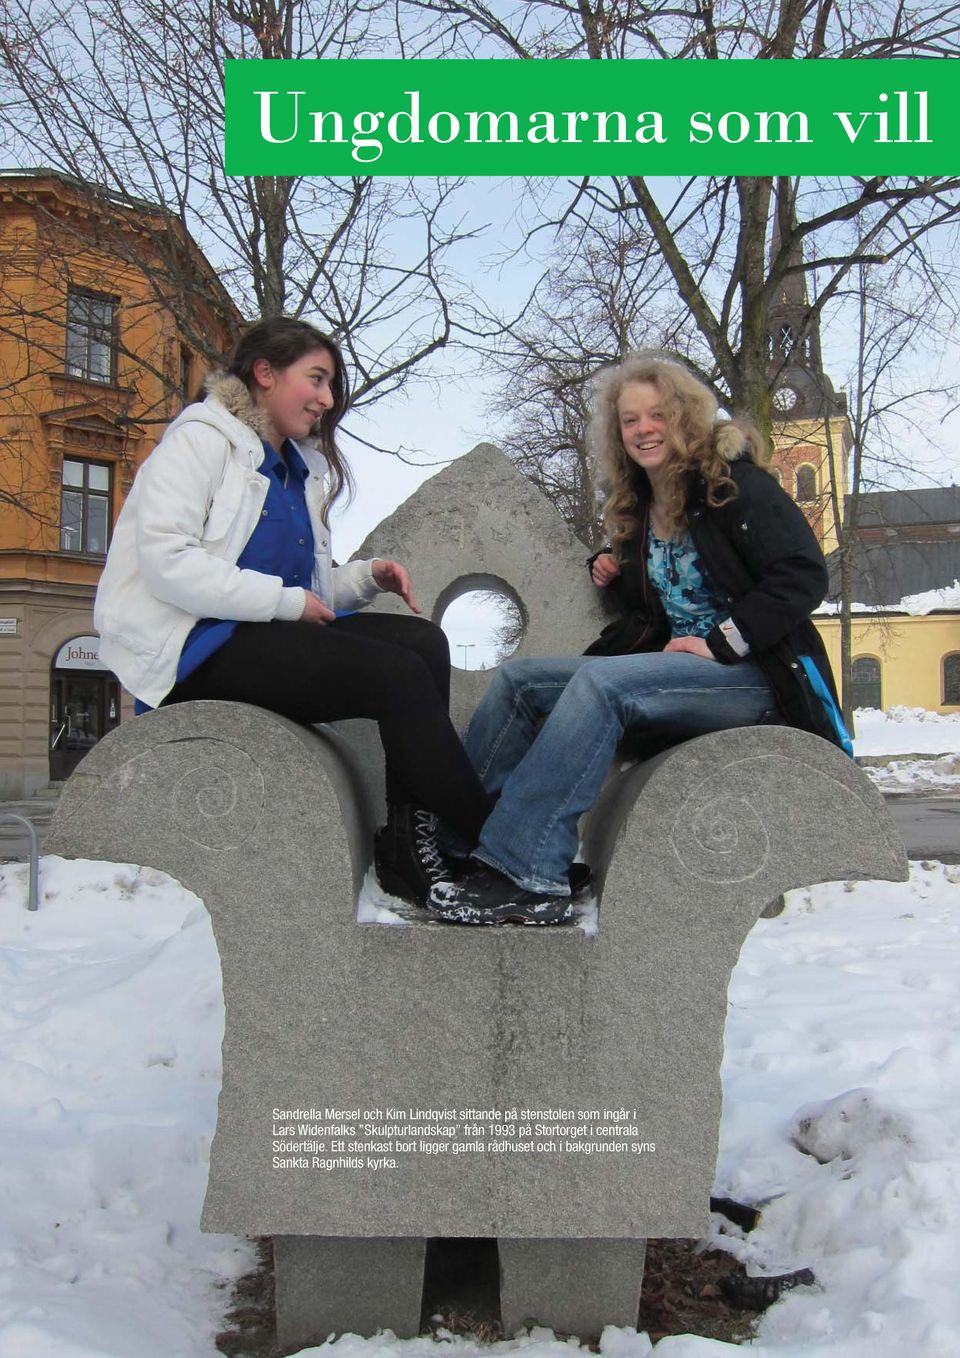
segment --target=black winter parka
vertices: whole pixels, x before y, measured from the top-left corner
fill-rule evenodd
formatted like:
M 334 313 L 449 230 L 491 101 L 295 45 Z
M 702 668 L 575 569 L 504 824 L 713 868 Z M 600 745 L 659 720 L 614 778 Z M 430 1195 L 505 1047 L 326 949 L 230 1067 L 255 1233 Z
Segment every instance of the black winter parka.
M 699 553 L 710 588 L 722 598 L 732 620 L 750 648 L 749 656 L 763 669 L 784 723 L 817 733 L 837 744 L 835 732 L 797 657 L 810 656 L 834 697 L 836 690 L 827 655 L 810 616 L 823 599 L 829 581 L 823 553 L 802 511 L 771 475 L 744 453 L 728 467 L 737 494 L 717 508 L 708 505 L 706 481 L 699 472 L 690 473 L 685 511 L 691 537 Z M 649 482 L 644 473 L 637 477 L 641 531 L 624 546 L 620 574 L 605 590 L 606 601 L 619 615 L 585 653 L 599 655 L 662 650 L 671 637 L 669 622 L 657 591 L 648 578 L 646 546 L 650 511 Z M 734 664 L 740 660 L 717 625 L 705 639 L 717 661 Z

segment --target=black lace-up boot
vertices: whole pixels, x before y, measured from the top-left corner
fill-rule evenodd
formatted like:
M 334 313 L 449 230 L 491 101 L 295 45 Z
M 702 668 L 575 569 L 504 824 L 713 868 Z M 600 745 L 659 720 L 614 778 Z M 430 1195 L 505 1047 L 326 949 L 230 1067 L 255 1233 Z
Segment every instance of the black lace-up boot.
M 388 806 L 387 823 L 374 834 L 374 862 L 377 879 L 384 891 L 418 906 L 424 906 L 435 883 L 459 876 L 462 869 L 456 862 L 443 856 L 437 842 L 438 818 L 433 814 L 409 804 Z
M 569 922 L 575 913 L 573 897 L 525 890 L 502 874 L 481 863 L 474 862 L 468 871 L 455 880 L 446 879 L 433 884 L 425 905 L 431 914 L 448 922 L 471 925 L 497 925 L 506 923 L 530 925 L 554 925 Z

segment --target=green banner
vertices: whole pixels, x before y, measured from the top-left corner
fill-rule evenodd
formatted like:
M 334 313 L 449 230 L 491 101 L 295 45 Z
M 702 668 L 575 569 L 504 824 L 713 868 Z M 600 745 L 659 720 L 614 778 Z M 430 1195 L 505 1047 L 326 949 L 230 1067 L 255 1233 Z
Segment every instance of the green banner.
M 226 66 L 226 171 L 238 175 L 544 175 L 629 174 L 948 175 L 960 172 L 960 120 L 957 115 L 958 64 L 948 60 L 709 61 L 705 60 L 525 61 L 516 60 L 416 61 L 227 61 Z

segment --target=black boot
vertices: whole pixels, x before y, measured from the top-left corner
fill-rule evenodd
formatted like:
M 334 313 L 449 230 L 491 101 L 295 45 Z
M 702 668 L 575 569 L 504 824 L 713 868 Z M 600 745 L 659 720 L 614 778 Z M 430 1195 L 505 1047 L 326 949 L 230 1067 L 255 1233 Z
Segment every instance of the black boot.
M 424 906 L 435 883 L 459 876 L 462 868 L 452 860 L 446 858 L 439 849 L 436 836 L 438 819 L 434 814 L 409 804 L 388 805 L 387 822 L 374 835 L 374 862 L 377 879 L 384 891 L 418 906 Z
M 425 907 L 437 917 L 449 922 L 473 925 L 497 925 L 505 923 L 532 925 L 550 925 L 566 923 L 574 917 L 573 897 L 525 890 L 505 876 L 484 864 L 474 861 L 470 870 L 457 880 L 443 880 L 433 885 Z

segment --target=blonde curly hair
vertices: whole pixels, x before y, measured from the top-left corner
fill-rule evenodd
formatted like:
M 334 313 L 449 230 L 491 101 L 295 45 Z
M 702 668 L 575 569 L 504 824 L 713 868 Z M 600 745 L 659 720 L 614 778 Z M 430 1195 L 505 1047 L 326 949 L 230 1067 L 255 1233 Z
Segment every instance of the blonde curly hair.
M 641 525 L 638 494 L 647 476 L 629 457 L 621 439 L 618 402 L 624 388 L 632 383 L 651 383 L 659 391 L 671 450 L 665 478 L 665 496 L 658 499 L 671 535 L 686 527 L 685 508 L 688 472 L 699 470 L 707 482 L 707 503 L 716 508 L 736 496 L 736 488 L 728 472 L 729 460 L 743 450 L 756 461 L 761 461 L 763 445 L 759 432 L 746 421 L 717 420 L 718 404 L 713 394 L 682 363 L 657 351 L 643 351 L 628 355 L 620 364 L 602 371 L 596 380 L 589 437 L 602 483 L 609 489 L 603 519 L 616 556 L 625 542 L 638 535 Z

